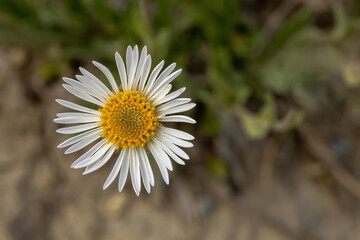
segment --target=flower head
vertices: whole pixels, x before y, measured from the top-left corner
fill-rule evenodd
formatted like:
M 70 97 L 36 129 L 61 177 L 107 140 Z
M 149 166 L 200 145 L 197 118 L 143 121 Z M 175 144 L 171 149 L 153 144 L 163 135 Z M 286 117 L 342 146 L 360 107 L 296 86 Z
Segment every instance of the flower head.
M 185 87 L 169 93 L 172 87 L 171 82 L 181 73 L 181 69 L 174 72 L 175 62 L 161 72 L 165 61 L 160 62 L 150 73 L 151 63 L 151 56 L 147 54 L 147 48 L 143 47 L 140 56 L 137 45 L 133 49 L 129 46 L 126 53 L 126 66 L 120 54 L 116 53 L 115 58 L 120 78 L 120 84 L 118 84 L 108 68 L 97 62 L 92 62 L 105 76 L 111 86 L 111 90 L 93 74 L 80 67 L 81 75 L 76 75 L 76 80 L 65 77 L 63 87 L 77 97 L 90 103 L 97 105 L 98 109 L 89 108 L 65 100 L 57 99 L 58 103 L 77 112 L 59 113 L 54 121 L 60 124 L 78 124 L 57 129 L 58 134 L 76 134 L 57 146 L 61 148 L 68 147 L 64 154 L 76 152 L 91 144 L 94 145 L 72 164 L 72 168 L 86 168 L 83 174 L 87 174 L 97 170 L 107 163 L 114 154 L 118 154 L 114 166 L 103 187 L 105 190 L 119 175 L 118 190 L 122 191 L 129 172 L 135 193 L 139 195 L 141 188 L 141 180 L 148 193 L 154 185 L 154 175 L 147 155 L 151 153 L 159 168 L 164 181 L 168 184 L 169 180 L 168 170 L 173 170 L 171 159 L 180 164 L 185 164 L 183 159 L 189 159 L 188 155 L 179 147 L 187 148 L 194 146 L 190 141 L 195 138 L 186 132 L 163 126 L 167 122 L 177 122 L 196 123 L 192 118 L 182 115 L 172 115 L 190 110 L 196 105 L 188 98 L 177 98 L 184 92 Z

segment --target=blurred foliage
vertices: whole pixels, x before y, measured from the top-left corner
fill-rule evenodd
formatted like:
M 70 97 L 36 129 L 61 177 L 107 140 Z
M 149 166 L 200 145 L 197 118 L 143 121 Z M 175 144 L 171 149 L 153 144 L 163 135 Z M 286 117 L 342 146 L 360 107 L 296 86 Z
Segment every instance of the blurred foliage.
M 228 169 L 228 165 L 222 160 L 218 158 L 209 156 L 207 160 L 207 167 L 219 178 L 225 180 L 229 177 Z
M 273 8 L 266 9 L 262 1 L 217 0 L 181 1 L 170 0 L 148 1 L 64 0 L 57 1 L 46 0 L 1 0 L 0 5 L 0 42 L 25 47 L 44 59 L 39 69 L 40 75 L 47 81 L 58 79 L 76 60 L 84 63 L 94 59 L 105 62 L 115 70 L 113 58 L 115 50 L 124 53 L 127 45 L 147 45 L 155 63 L 164 58 L 168 64 L 173 61 L 186 70 L 178 80 L 173 83 L 178 87 L 185 84 L 198 105 L 196 118 L 202 122 L 198 126 L 205 135 L 215 135 L 221 130 L 222 124 L 219 115 L 230 114 L 238 120 L 249 137 L 255 139 L 264 138 L 271 130 L 288 131 L 301 124 L 307 115 L 317 112 L 322 107 L 324 90 L 331 80 L 344 74 L 346 82 L 351 86 L 356 85 L 359 81 L 351 67 L 343 66 L 347 58 L 343 52 L 343 48 L 358 28 L 360 8 L 358 1 L 349 2 L 353 7 L 350 15 L 346 4 L 335 3 L 328 6 L 326 15 L 331 16 L 324 26 L 317 23 L 320 13 L 313 5 L 294 1 L 277 1 Z M 287 102 L 286 106 L 280 108 L 280 102 Z

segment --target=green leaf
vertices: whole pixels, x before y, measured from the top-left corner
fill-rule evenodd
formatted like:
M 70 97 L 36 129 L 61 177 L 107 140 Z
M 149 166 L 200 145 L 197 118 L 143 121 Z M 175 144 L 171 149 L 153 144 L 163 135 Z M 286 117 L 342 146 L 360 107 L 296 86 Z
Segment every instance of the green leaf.
M 226 162 L 217 157 L 209 157 L 207 163 L 207 165 L 211 172 L 215 174 L 219 178 L 224 180 L 228 178 L 229 175 L 228 170 L 228 166 Z
M 266 94 L 264 97 L 264 104 L 260 110 L 258 114 L 253 113 L 244 108 L 237 109 L 236 113 L 238 116 L 244 130 L 250 139 L 259 139 L 265 137 L 271 128 L 274 123 L 276 119 L 276 107 L 272 95 Z
M 270 124 L 267 120 L 262 119 L 255 115 L 245 110 L 242 110 L 241 113 L 238 113 L 238 117 L 240 118 L 240 122 L 245 132 L 250 139 L 259 139 L 265 137 L 268 132 L 270 128 Z
M 350 87 L 354 87 L 359 85 L 360 83 L 360 71 L 359 64 L 355 64 L 357 65 L 348 65 L 344 67 L 343 72 L 344 79 L 348 86 Z

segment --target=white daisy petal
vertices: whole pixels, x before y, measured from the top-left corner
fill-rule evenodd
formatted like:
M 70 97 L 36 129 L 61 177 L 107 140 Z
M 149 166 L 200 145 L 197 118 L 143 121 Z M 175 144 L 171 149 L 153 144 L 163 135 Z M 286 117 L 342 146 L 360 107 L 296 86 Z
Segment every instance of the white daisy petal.
M 138 63 L 139 54 L 138 52 L 138 48 L 136 44 L 132 52 L 131 63 L 130 68 L 128 72 L 128 80 L 129 90 L 133 90 L 134 88 L 134 79 Z
M 89 157 L 82 161 L 76 164 L 72 164 L 74 165 L 72 167 L 76 169 L 85 167 L 90 165 L 95 162 L 99 159 L 104 156 L 104 155 L 107 151 L 112 145 L 113 144 L 105 144 L 99 148 L 91 157 Z
M 121 151 L 117 160 L 113 168 L 103 186 L 104 191 L 108 186 L 110 186 L 111 184 L 115 179 L 117 175 L 118 175 L 123 162 L 125 154 L 125 150 L 121 150 Z
M 180 158 L 172 151 L 166 146 L 161 142 L 158 139 L 154 138 L 153 141 L 163 149 L 174 161 L 181 165 L 185 165 L 185 162 Z
M 101 102 L 93 97 L 85 93 L 81 92 L 74 87 L 70 85 L 64 84 L 63 85 L 64 88 L 75 96 L 86 101 L 93 103 L 99 106 L 103 107 L 106 105 L 102 102 Z
M 167 86 L 160 90 L 155 92 L 151 97 L 148 97 L 149 101 L 152 102 L 160 95 L 164 96 L 171 90 L 172 86 L 173 85 L 169 84 Z
M 153 85 L 147 89 L 147 92 L 145 94 L 146 97 L 151 97 L 162 83 L 163 83 L 164 79 L 166 79 L 175 68 L 177 64 L 173 63 L 165 69 L 155 81 Z
M 86 77 L 82 75 L 75 75 L 75 78 L 79 81 L 85 85 L 90 86 L 88 87 L 96 91 L 100 94 L 106 99 L 110 96 L 112 96 L 110 91 L 105 87 L 103 87 L 98 84 L 89 78 Z
M 99 115 L 95 114 L 84 113 L 74 112 L 66 112 L 62 113 L 59 113 L 55 115 L 60 118 L 65 117 L 94 117 L 99 118 Z
M 162 161 L 168 170 L 169 169 L 171 172 L 173 169 L 172 164 L 170 159 L 168 155 L 165 153 L 161 147 L 157 145 L 153 142 L 152 143 L 150 142 L 149 144 L 152 144 L 159 157 L 160 157 Z
M 136 149 L 135 148 L 131 148 L 132 154 L 132 159 L 130 163 L 130 172 L 133 188 L 136 194 L 137 195 L 139 196 L 141 188 L 141 183 L 140 170 L 140 166 L 138 153 Z
M 56 130 L 57 133 L 64 134 L 74 134 L 83 132 L 94 128 L 98 127 L 99 124 L 97 123 L 90 123 L 88 124 L 83 124 L 75 126 L 60 128 Z
M 140 154 L 143 160 L 145 170 L 147 171 L 147 174 L 149 178 L 149 183 L 150 181 L 151 186 L 154 186 L 154 177 L 152 169 L 150 165 L 150 163 L 147 155 L 144 149 L 145 148 L 140 148 Z
M 58 118 L 54 119 L 55 124 L 56 123 L 63 124 L 72 124 L 85 123 L 89 123 L 98 122 L 101 120 L 98 118 L 92 117 L 88 118 L 80 117 L 61 117 L 63 118 Z
M 144 168 L 143 163 L 144 162 L 140 161 L 140 171 L 141 179 L 142 179 L 145 190 L 149 193 L 151 192 L 151 187 L 149 182 L 148 179 L 147 173 L 145 169 Z
M 180 148 L 171 142 L 167 141 L 167 139 L 166 139 L 162 136 L 158 136 L 158 140 L 160 141 L 172 151 L 177 155 L 182 158 L 188 160 L 189 158 L 189 156 Z
M 145 97 L 149 91 L 152 87 L 156 78 L 160 72 L 162 68 L 163 67 L 165 62 L 163 61 L 161 61 L 153 70 L 151 74 L 150 75 L 148 82 L 147 81 L 145 88 L 144 93 Z
M 150 193 L 151 189 L 149 177 L 149 174 L 146 165 L 145 161 L 146 161 L 144 157 L 143 156 L 143 152 L 142 154 L 143 148 L 139 148 L 138 150 L 139 152 L 138 157 L 139 155 L 139 159 L 140 173 L 143 183 L 144 186 L 147 192 Z
M 68 78 L 64 77 L 63 80 L 63 81 L 72 86 L 77 90 L 80 92 L 82 92 L 96 98 L 102 102 L 102 103 L 106 103 L 107 102 L 106 97 L 105 98 L 102 94 L 90 87 L 81 83 L 81 82 Z
M 74 166 L 82 163 L 88 159 L 99 149 L 103 146 L 104 146 L 107 141 L 107 139 L 103 139 L 93 146 L 92 148 L 82 155 L 76 160 L 75 160 L 71 166 L 73 169 L 74 167 Z
M 72 167 L 75 169 L 77 169 L 91 166 L 94 163 L 103 157 L 106 152 L 107 152 L 111 145 L 107 144 L 106 144 L 101 147 L 90 157 L 89 157 L 80 163 L 77 164 Z
M 126 70 L 128 77 L 128 82 L 127 80 L 128 86 L 130 86 L 129 81 L 129 74 L 131 66 L 132 61 L 132 57 L 133 53 L 132 49 L 129 45 L 127 48 L 126 55 Z M 130 89 L 129 87 L 128 89 Z
M 164 153 L 163 153 L 162 149 L 157 146 L 151 142 L 150 143 L 149 141 L 148 146 L 159 168 L 164 180 L 166 184 L 169 184 L 169 177 L 167 169 L 172 170 L 171 162 L 168 158 L 168 156 Z M 165 156 L 167 156 L 167 160 L 166 158 Z M 169 163 L 170 161 L 170 165 L 169 167 Z
M 166 116 L 159 119 L 160 122 L 179 122 L 190 123 L 195 124 L 196 122 L 195 120 L 187 116 L 181 115 L 173 115 L 171 116 Z
M 157 111 L 162 111 L 173 108 L 174 107 L 190 102 L 192 100 L 189 98 L 177 98 L 162 105 L 157 108 Z
M 173 107 L 173 108 L 161 111 L 159 111 L 159 115 L 167 115 L 172 114 L 185 112 L 190 110 L 196 106 L 196 104 L 194 103 L 189 103 L 187 104 L 182 105 L 175 107 Z
M 169 184 L 169 177 L 167 169 L 161 159 L 158 155 L 154 148 L 149 146 L 149 148 L 158 166 L 162 176 L 166 184 Z
M 116 145 L 112 145 L 108 150 L 104 156 L 95 162 L 89 165 L 83 173 L 83 175 L 91 173 L 97 170 L 103 166 L 105 164 L 106 164 L 111 157 L 115 151 L 116 149 Z
M 94 132 L 93 134 L 89 135 L 85 138 L 68 148 L 65 152 L 65 154 L 69 154 L 80 150 L 87 146 L 91 143 L 100 138 L 101 133 Z
M 143 93 L 144 87 L 145 89 L 145 84 L 149 74 L 151 66 L 151 57 L 149 54 L 146 58 L 143 69 L 143 71 L 141 75 L 139 86 L 139 92 Z
M 133 88 L 135 89 L 139 89 L 138 86 L 139 81 L 141 76 L 143 72 L 145 62 L 147 55 L 147 48 L 148 47 L 144 46 L 141 53 L 139 62 L 135 76 L 133 82 Z
M 105 75 L 109 82 L 112 88 L 115 92 L 119 92 L 117 84 L 114 78 L 109 69 L 102 64 L 98 62 L 94 61 L 92 61 L 93 64 L 101 71 L 102 71 L 104 75 Z
M 154 100 L 148 100 L 154 102 L 159 99 L 161 99 L 169 93 L 172 87 L 171 83 L 170 85 L 169 83 L 163 90 L 158 92 L 154 94 L 152 98 Z
M 57 99 L 56 102 L 74 111 L 58 113 L 54 122 L 61 124 L 78 124 L 74 126 L 60 128 L 55 131 L 62 134 L 76 134 L 58 145 L 58 149 L 66 147 L 65 154 L 73 153 L 86 148 L 90 148 L 73 162 L 72 168 L 85 168 L 84 174 L 92 173 L 105 165 L 119 149 L 120 152 L 112 169 L 103 186 L 105 190 L 118 176 L 118 191 L 122 192 L 129 174 L 135 194 L 139 197 L 142 183 L 149 194 L 154 183 L 154 176 L 147 152 L 152 155 L 166 184 L 169 184 L 169 175 L 168 170 L 173 171 L 172 160 L 183 166 L 189 157 L 182 148 L 193 147 L 190 141 L 195 138 L 186 132 L 162 126 L 169 122 L 197 123 L 194 119 L 184 115 L 172 115 L 191 110 L 195 105 L 189 98 L 177 98 L 186 90 L 183 87 L 171 93 L 172 81 L 181 73 L 181 69 L 174 71 L 176 64 L 172 64 L 163 71 L 164 61 L 162 61 L 151 71 L 152 57 L 148 55 L 146 45 L 141 51 L 140 56 L 138 45 L 133 48 L 128 46 L 124 61 L 118 52 L 114 55 L 121 84 L 118 85 L 113 75 L 108 68 L 99 62 L 93 61 L 94 65 L 104 74 L 111 87 L 109 88 L 97 77 L 83 68 L 79 68 L 82 75 L 75 75 L 76 79 L 64 78 L 64 88 L 77 97 L 88 102 L 99 106 L 99 110 L 86 107 L 65 100 Z
M 165 103 L 174 99 L 181 95 L 185 90 L 186 88 L 184 87 L 180 89 L 178 89 L 178 90 L 174 92 L 169 94 L 162 99 L 161 100 L 157 100 L 155 99 L 153 103 L 154 107 L 155 106 Z
M 176 67 L 176 63 L 173 63 L 167 67 L 160 75 L 156 80 L 153 87 L 153 88 L 149 90 L 152 91 L 153 89 L 154 88 L 162 84 L 163 82 L 170 74 L 175 68 Z
M 164 88 L 170 83 L 180 74 L 182 70 L 180 69 L 170 75 L 166 78 L 160 83 L 157 85 L 158 84 L 154 84 L 154 86 L 152 90 L 150 92 L 147 97 L 150 99 L 152 99 L 154 94 L 159 91 L 162 91 L 163 87 Z
M 186 140 L 194 140 L 195 138 L 191 135 L 183 131 L 172 128 L 165 127 L 160 125 L 159 130 L 172 136 L 180 138 Z
M 97 116 L 93 116 L 89 117 L 62 117 L 54 119 L 55 124 L 56 123 L 65 124 L 69 124 L 84 123 L 99 122 L 100 120 L 101 119 Z
M 115 57 L 116 63 L 118 70 L 121 81 L 122 88 L 125 92 L 126 91 L 128 90 L 127 83 L 127 76 L 123 59 L 122 58 L 118 52 L 116 52 Z
M 56 99 L 55 101 L 65 107 L 82 112 L 95 114 L 100 116 L 101 114 L 101 113 L 95 110 L 81 106 L 77 104 L 64 100 L 60 99 Z
M 95 129 L 88 131 L 75 136 L 68 139 L 63 142 L 56 147 L 60 148 L 63 148 L 74 144 L 88 137 L 98 134 L 100 135 L 102 130 L 100 129 Z
M 131 156 L 129 149 L 130 148 L 124 149 L 123 150 L 125 155 L 124 158 L 123 163 L 121 167 L 119 178 L 118 187 L 118 191 L 120 192 L 122 191 L 125 184 L 129 169 L 129 167 L 131 159 L 130 160 Z
M 181 146 L 179 147 L 189 148 L 193 147 L 193 144 L 192 143 L 178 138 L 167 134 L 166 133 L 162 133 L 161 136 L 165 138 L 166 140 L 171 142 L 175 144 L 176 145 Z
M 104 83 L 100 81 L 97 77 L 85 69 L 80 67 L 79 69 L 80 71 L 84 76 L 85 77 L 92 81 L 92 82 L 98 86 L 110 96 L 114 95 L 113 94 Z M 76 77 L 78 76 L 77 74 Z

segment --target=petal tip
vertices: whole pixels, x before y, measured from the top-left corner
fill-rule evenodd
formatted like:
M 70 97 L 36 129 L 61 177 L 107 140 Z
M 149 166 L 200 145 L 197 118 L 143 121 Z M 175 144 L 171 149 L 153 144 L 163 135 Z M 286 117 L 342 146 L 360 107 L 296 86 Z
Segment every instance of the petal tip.
M 71 152 L 71 150 L 70 152 L 68 148 L 64 153 L 66 155 L 70 154 Z

